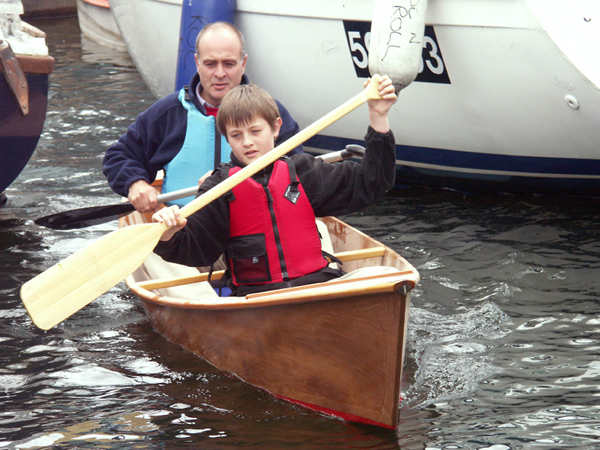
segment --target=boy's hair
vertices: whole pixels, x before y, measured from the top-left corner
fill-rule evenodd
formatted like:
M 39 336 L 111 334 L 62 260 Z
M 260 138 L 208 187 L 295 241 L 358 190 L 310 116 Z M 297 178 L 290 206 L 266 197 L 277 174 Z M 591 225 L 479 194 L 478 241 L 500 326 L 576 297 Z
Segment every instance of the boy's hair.
M 269 93 L 263 89 L 253 84 L 243 84 L 232 88 L 223 98 L 219 107 L 216 121 L 219 132 L 226 137 L 226 126 L 231 125 L 238 126 L 250 123 L 257 116 L 266 120 L 271 127 L 280 115 L 279 110 L 276 103 Z

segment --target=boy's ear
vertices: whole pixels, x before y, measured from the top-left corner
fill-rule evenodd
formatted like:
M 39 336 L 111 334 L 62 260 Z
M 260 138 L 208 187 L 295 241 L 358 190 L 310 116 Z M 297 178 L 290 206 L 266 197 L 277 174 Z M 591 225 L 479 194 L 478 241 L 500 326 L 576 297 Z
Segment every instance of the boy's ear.
M 273 131 L 275 139 L 279 136 L 279 132 L 282 125 L 282 121 L 281 117 L 277 117 L 274 122 L 273 125 Z

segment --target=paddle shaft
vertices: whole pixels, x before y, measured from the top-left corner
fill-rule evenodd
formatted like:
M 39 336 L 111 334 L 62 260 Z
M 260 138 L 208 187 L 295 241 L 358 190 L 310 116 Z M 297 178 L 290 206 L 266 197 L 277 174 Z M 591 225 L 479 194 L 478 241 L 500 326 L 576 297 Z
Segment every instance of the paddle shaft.
M 121 202 L 113 204 L 80 208 L 61 212 L 35 219 L 34 222 L 38 225 L 54 229 L 62 230 L 82 228 L 110 221 L 130 212 L 134 211 L 135 207 L 129 202 Z M 330 152 L 317 157 L 328 163 L 339 161 L 347 158 L 364 155 L 364 148 L 354 144 L 350 144 L 342 151 Z M 158 195 L 157 200 L 162 203 L 197 194 L 198 187 L 194 186 L 167 193 Z

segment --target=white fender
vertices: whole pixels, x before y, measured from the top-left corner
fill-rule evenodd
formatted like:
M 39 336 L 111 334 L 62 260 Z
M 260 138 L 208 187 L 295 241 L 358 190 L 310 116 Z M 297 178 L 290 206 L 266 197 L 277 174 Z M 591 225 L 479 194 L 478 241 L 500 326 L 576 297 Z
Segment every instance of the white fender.
M 397 91 L 409 85 L 416 77 L 419 71 L 421 63 L 427 0 L 375 0 L 371 29 L 369 49 L 369 70 L 371 74 L 389 75 L 392 80 Z

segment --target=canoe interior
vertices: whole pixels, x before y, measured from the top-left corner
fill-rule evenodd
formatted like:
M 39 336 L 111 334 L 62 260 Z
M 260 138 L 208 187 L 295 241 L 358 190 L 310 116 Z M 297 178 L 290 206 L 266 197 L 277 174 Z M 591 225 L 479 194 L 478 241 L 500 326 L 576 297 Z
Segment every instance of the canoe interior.
M 155 330 L 171 341 L 202 357 L 219 369 L 226 371 L 280 398 L 347 419 L 392 428 L 397 424 L 402 369 L 409 304 L 408 293 L 420 279 L 417 271 L 397 253 L 363 233 L 332 217 L 321 218 L 328 229 L 334 253 L 342 257 L 344 271 L 350 272 L 360 269 L 356 277 L 318 284 L 249 295 L 245 297 L 216 297 L 202 294 L 206 286 L 204 268 L 167 268 L 156 271 L 156 261 L 148 261 L 127 279 L 127 284 L 143 301 L 144 308 Z M 122 226 L 146 220 L 137 212 L 121 219 Z M 169 267 L 167 263 L 159 261 L 158 267 Z M 193 284 L 181 284 L 191 280 Z

